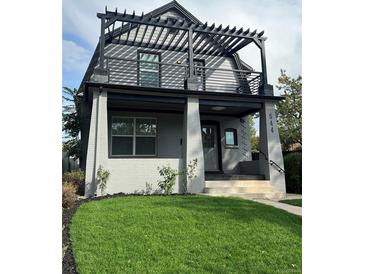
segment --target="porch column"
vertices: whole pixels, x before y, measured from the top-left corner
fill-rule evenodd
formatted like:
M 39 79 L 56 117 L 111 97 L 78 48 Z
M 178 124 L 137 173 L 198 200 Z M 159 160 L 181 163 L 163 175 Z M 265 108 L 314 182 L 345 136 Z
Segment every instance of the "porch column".
M 91 114 L 89 135 L 87 152 L 86 161 L 85 184 L 85 197 L 93 196 L 96 192 L 97 194 L 96 177 L 97 170 L 100 164 L 105 168 L 107 168 L 108 149 L 107 118 L 107 92 L 102 90 L 94 89 L 93 94 L 92 110 Z
M 240 126 L 241 124 L 240 131 L 240 137 L 239 135 L 240 145 L 239 145 L 241 152 L 243 161 L 252 161 L 252 157 L 251 140 L 251 136 L 248 121 L 248 115 L 245 116 L 240 118 Z
M 205 186 L 204 163 L 204 159 L 202 141 L 201 126 L 199 108 L 199 99 L 194 97 L 188 97 L 184 112 L 184 168 L 186 169 L 190 161 L 197 159 L 197 164 L 196 173 L 197 177 L 193 179 L 191 183 L 188 182 L 187 188 L 187 192 L 194 193 L 202 193 Z
M 285 180 L 285 174 L 279 171 L 280 169 L 284 170 L 284 166 L 283 157 L 280 140 L 277 124 L 277 120 L 275 110 L 275 106 L 273 102 L 267 102 L 263 104 L 263 107 L 260 111 L 260 139 L 259 146 L 261 151 L 259 161 L 261 174 L 264 174 L 266 180 L 270 180 L 270 182 L 276 192 L 286 193 Z M 281 168 L 278 168 L 275 164 L 270 164 L 272 161 L 277 164 Z

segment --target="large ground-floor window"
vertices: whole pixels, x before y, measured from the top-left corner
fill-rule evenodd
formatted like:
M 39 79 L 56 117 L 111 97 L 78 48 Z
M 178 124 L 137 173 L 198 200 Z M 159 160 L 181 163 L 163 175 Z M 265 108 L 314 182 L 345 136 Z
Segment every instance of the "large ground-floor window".
M 111 155 L 114 156 L 152 156 L 156 155 L 156 142 L 157 122 L 157 118 L 132 117 L 112 116 L 111 127 Z

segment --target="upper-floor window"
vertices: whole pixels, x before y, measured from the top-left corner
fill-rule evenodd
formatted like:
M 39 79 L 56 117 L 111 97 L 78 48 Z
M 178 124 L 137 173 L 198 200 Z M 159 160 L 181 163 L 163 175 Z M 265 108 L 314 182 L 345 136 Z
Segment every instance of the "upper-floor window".
M 138 68 L 138 81 L 139 85 L 143 86 L 158 87 L 160 86 L 160 78 L 161 80 L 160 73 L 160 54 L 156 53 L 146 52 L 138 52 L 138 61 L 139 59 Z

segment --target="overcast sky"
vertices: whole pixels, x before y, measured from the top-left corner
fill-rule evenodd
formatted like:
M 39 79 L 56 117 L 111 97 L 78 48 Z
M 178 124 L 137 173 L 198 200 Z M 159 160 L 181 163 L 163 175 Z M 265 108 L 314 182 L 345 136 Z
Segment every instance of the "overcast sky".
M 302 73 L 301 68 L 301 46 L 302 42 L 301 35 L 302 29 L 301 22 L 302 18 L 301 7 L 301 0 L 198 0 L 182 0 L 177 1 L 202 22 L 215 23 L 217 27 L 219 24 L 246 28 L 266 31 L 264 35 L 269 38 L 266 42 L 267 66 L 269 83 L 275 85 L 281 69 L 285 69 L 289 75 L 295 77 Z M 124 0 L 112 0 L 108 1 L 100 0 L 63 0 L 63 86 L 74 88 L 79 86 L 97 43 L 100 32 L 100 21 L 96 16 L 96 12 L 103 12 L 106 4 L 109 10 L 113 10 L 117 7 L 119 11 L 124 11 L 131 12 L 135 10 L 137 14 L 146 13 L 169 2 L 158 0 L 140 0 L 136 1 Z M 254 43 L 240 51 L 240 58 L 260 72 L 259 52 Z

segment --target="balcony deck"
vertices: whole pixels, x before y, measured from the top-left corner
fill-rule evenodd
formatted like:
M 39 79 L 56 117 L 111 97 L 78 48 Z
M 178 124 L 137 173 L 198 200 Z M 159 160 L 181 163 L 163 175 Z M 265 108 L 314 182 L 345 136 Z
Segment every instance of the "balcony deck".
M 189 68 L 188 64 L 169 63 L 142 61 L 134 59 L 111 57 L 105 56 L 106 66 L 108 73 L 108 83 L 113 84 L 147 87 L 155 87 L 180 90 L 187 89 L 185 83 L 188 77 L 189 72 Z M 247 70 L 216 68 L 203 66 L 194 65 L 194 74 L 197 77 L 198 91 L 231 93 L 253 95 L 258 95 L 263 86 L 262 73 Z M 150 76 L 144 72 L 145 76 L 141 80 L 139 68 L 139 63 L 155 65 L 159 66 L 159 72 L 158 79 L 151 72 Z

